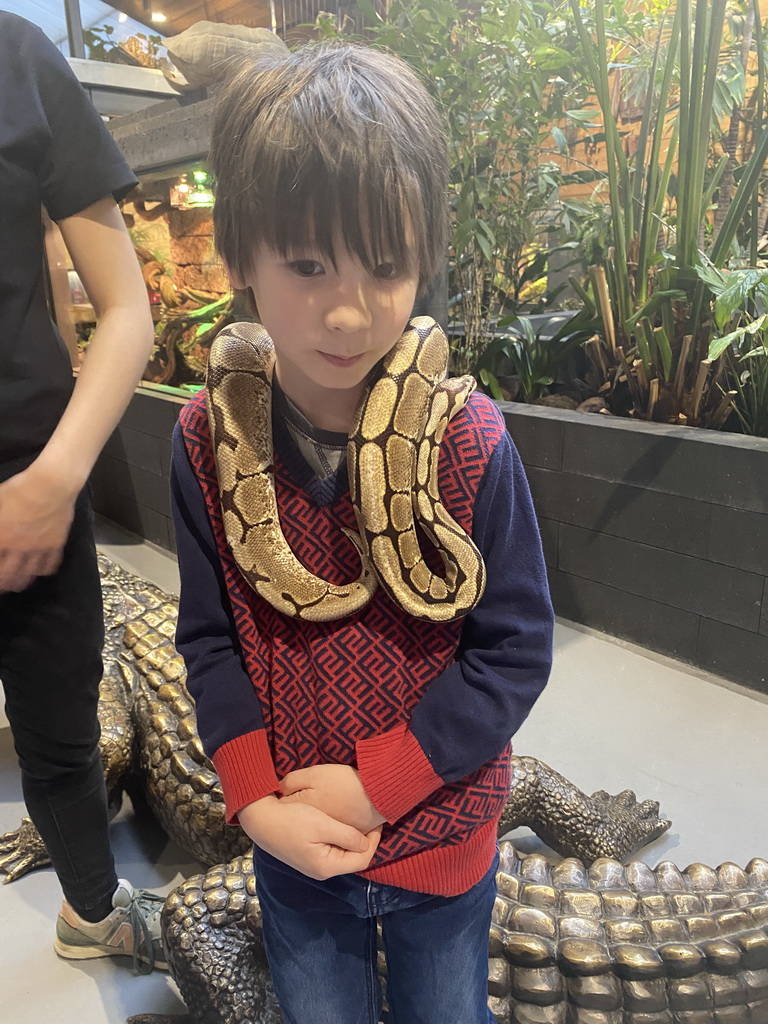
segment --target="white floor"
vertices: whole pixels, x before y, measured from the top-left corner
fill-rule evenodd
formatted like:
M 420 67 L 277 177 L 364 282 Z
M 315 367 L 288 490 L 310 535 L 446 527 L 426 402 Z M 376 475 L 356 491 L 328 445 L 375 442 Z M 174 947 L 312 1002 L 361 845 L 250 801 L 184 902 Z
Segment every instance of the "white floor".
M 669 858 L 682 867 L 695 860 L 715 865 L 727 860 L 745 865 L 752 856 L 768 856 L 768 818 L 764 812 L 768 781 L 768 700 L 616 641 L 559 623 L 557 627 L 555 669 L 547 690 L 515 741 L 515 751 L 543 759 L 586 791 L 634 789 L 640 797 L 660 800 L 663 814 L 673 820 L 673 829 L 641 854 L 652 865 Z M 60 895 L 51 870 L 40 871 L 0 889 L 0 1024 L 122 1024 L 130 1014 L 185 1012 L 173 983 L 163 974 L 135 978 L 129 969 L 108 961 L 70 963 L 59 960 L 52 951 L 52 934 Z M 151 822 L 137 817 L 127 802 L 111 826 L 118 872 L 137 885 L 165 892 L 199 868 Z M 171 593 L 179 586 L 174 562 L 158 549 L 101 524 L 101 548 L 131 571 L 150 578 Z M 24 812 L 8 723 L 0 712 L 0 833 L 15 828 Z M 526 853 L 541 847 L 527 830 L 518 830 L 514 838 Z

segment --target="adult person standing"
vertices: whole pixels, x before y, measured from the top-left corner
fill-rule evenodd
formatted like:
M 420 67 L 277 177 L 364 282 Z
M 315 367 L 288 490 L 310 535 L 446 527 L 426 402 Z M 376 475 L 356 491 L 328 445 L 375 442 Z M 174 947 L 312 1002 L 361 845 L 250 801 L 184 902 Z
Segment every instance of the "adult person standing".
M 20 17 L 0 11 L 0 672 L 28 811 L 47 848 L 64 893 L 54 946 L 61 956 L 76 959 L 132 953 L 137 967 L 164 966 L 159 930 L 161 899 L 118 879 L 109 843 L 107 803 L 99 756 L 98 690 L 102 671 L 103 617 L 87 481 L 98 454 L 126 407 L 151 350 L 153 328 L 140 268 L 116 204 L 137 182 L 63 56 L 40 30 Z M 58 225 L 99 320 L 75 388 L 68 354 L 49 316 L 45 290 L 41 204 Z

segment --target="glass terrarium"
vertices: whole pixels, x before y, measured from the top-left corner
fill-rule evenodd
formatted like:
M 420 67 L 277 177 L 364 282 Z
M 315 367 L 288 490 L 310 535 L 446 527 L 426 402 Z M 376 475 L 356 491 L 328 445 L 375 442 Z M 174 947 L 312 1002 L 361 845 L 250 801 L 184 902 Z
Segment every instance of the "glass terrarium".
M 121 210 L 140 265 L 155 326 L 155 347 L 143 374 L 143 384 L 188 392 L 199 388 L 204 381 L 210 346 L 215 335 L 231 321 L 249 316 L 244 294 L 231 292 L 227 275 L 214 250 L 212 213 L 213 193 L 206 165 L 199 161 L 141 176 L 140 184 L 121 202 Z M 56 225 L 47 222 L 46 242 L 51 300 L 57 325 L 71 354 L 74 369 L 87 357 L 87 350 L 96 325 L 95 312 L 68 255 Z
M 141 183 L 125 200 L 122 210 L 141 268 L 155 323 L 155 348 L 143 376 L 144 380 L 154 384 L 186 389 L 197 387 L 203 382 L 211 343 L 216 334 L 235 318 L 233 298 L 226 273 L 214 250 L 212 213 L 213 195 L 209 174 L 204 163 L 191 163 L 141 176 Z

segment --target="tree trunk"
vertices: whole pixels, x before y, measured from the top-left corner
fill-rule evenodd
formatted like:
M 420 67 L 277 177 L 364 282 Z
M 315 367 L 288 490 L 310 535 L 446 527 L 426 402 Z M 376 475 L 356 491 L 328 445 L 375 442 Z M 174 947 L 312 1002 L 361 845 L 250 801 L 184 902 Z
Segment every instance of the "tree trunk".
M 456 274 L 462 296 L 461 305 L 464 322 L 464 339 L 455 346 L 452 354 L 453 372 L 460 375 L 470 372 L 479 356 L 485 332 L 485 320 L 483 300 L 485 274 L 482 256 L 473 245 L 470 254 L 470 258 L 466 264 L 462 266 L 458 254 L 456 260 Z

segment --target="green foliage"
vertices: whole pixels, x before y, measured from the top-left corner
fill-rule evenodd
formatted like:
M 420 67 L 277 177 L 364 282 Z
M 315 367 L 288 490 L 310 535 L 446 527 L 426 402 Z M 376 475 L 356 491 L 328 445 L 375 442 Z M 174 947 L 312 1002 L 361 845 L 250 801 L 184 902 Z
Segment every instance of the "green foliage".
M 723 283 L 721 287 L 711 287 L 716 297 L 714 308 L 714 318 L 718 330 L 723 330 L 736 316 L 740 317 L 757 298 L 764 306 L 768 305 L 768 271 L 761 269 L 743 269 L 722 278 Z
M 485 348 L 476 365 L 476 372 L 482 382 L 497 400 L 503 397 L 498 380 L 500 363 L 504 359 L 508 360 L 520 384 L 526 402 L 533 402 L 540 398 L 554 381 L 559 366 L 584 340 L 584 334 L 572 330 L 569 322 L 563 331 L 551 336 L 535 331 L 530 321 L 524 318 L 508 317 L 499 325 L 510 329 L 508 334 L 493 339 Z
M 723 353 L 750 333 L 751 328 L 741 323 L 732 324 L 736 334 L 722 346 L 709 344 L 749 299 L 764 298 L 768 290 L 762 271 L 723 284 L 720 271 L 733 258 L 739 232 L 753 215 L 759 194 L 761 174 L 768 154 L 768 130 L 761 126 L 750 159 L 741 167 L 735 190 L 716 232 L 711 232 L 710 209 L 730 162 L 726 154 L 712 163 L 713 113 L 719 95 L 722 110 L 739 103 L 744 94 L 745 64 L 739 73 L 733 52 L 721 53 L 728 0 L 678 0 L 657 32 L 636 152 L 628 158 L 614 113 L 609 75 L 611 54 L 622 41 L 616 37 L 615 4 L 596 0 L 588 13 L 578 0 L 569 1 L 601 112 L 606 144 L 611 225 L 610 244 L 591 271 L 591 302 L 599 313 L 603 346 L 592 352 L 606 379 L 609 395 L 638 417 L 714 427 L 722 425 L 730 410 L 729 397 L 721 385 Z M 677 160 L 674 209 L 667 208 L 671 170 Z
M 114 27 L 110 25 L 104 25 L 83 31 L 83 39 L 89 59 L 101 61 L 108 61 L 108 54 L 118 45 L 110 38 L 114 33 Z
M 732 327 L 728 333 L 720 334 L 710 342 L 708 358 L 725 360 L 730 393 L 721 387 L 721 393 L 731 395 L 733 408 L 743 431 L 748 434 L 768 437 L 768 313 L 759 311 L 768 308 L 768 270 L 747 268 L 726 274 L 707 267 L 699 276 L 706 279 L 715 297 L 715 319 L 720 332 Z
M 121 56 L 120 41 L 114 39 L 115 30 L 113 26 L 106 24 L 101 26 L 91 28 L 83 31 L 83 39 L 87 54 L 89 59 L 105 62 L 113 62 Z M 155 34 L 136 33 L 132 38 L 140 41 L 142 49 L 150 56 L 156 58 L 158 50 L 164 43 L 163 37 Z
M 713 340 L 709 345 L 708 358 L 713 361 L 719 358 L 733 345 L 741 345 L 748 337 L 764 330 L 767 318 L 765 314 L 757 319 Z
M 762 437 L 768 437 L 768 331 L 761 325 L 762 344 L 732 360 L 731 365 L 734 371 L 735 385 L 738 397 L 734 405 L 735 411 L 744 433 Z
M 584 307 L 568 328 L 580 340 L 596 329 L 602 338 L 586 345 L 604 385 L 601 391 L 617 411 L 645 418 L 715 427 L 723 425 L 733 406 L 757 397 L 763 326 L 755 327 L 768 303 L 768 284 L 758 265 L 758 240 L 767 233 L 760 221 L 768 143 L 764 120 L 766 49 L 757 0 L 562 0 L 554 4 L 534 0 L 476 3 L 447 0 L 391 0 L 382 19 L 369 0 L 357 0 L 370 25 L 369 42 L 393 50 L 417 69 L 437 100 L 448 128 L 452 165 L 454 293 L 465 334 L 452 353 L 456 372 L 475 370 L 491 393 L 498 393 L 497 367 L 504 357 L 512 362 L 529 398 L 547 389 L 565 349 L 518 328 L 515 336 L 490 342 L 495 326 L 537 302 L 540 310 L 555 297 L 545 289 L 548 249 L 556 243 L 590 265 L 589 280 L 571 279 Z M 635 104 L 642 114 L 636 148 L 626 146 L 628 130 L 616 119 L 617 88 L 625 104 Z M 574 161 L 576 139 L 606 147 L 606 175 Z M 563 184 L 593 181 L 599 190 L 602 178 L 609 202 L 559 197 Z M 720 124 L 730 115 L 732 124 L 744 125 L 738 154 Z M 743 263 L 748 248 L 752 278 L 723 277 L 723 270 Z M 318 21 L 324 35 L 342 34 L 331 17 Z M 746 61 L 750 50 L 760 56 L 754 73 Z
M 546 258 L 540 256 L 547 233 L 559 223 L 558 192 L 564 176 L 556 157 L 568 149 L 562 125 L 569 113 L 578 117 L 584 90 L 574 57 L 573 29 L 555 5 L 537 0 L 498 0 L 479 4 L 442 0 L 391 0 L 385 20 L 377 15 L 371 3 L 357 0 L 371 27 L 369 40 L 398 54 L 418 71 L 433 94 L 444 117 L 449 139 L 452 181 L 454 283 L 465 337 L 453 350 L 456 372 L 472 370 L 491 336 L 493 323 L 501 316 L 518 311 L 531 291 L 533 269 L 541 281 L 546 275 Z M 340 33 L 326 18 L 321 27 L 325 35 Z

